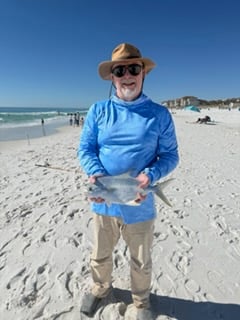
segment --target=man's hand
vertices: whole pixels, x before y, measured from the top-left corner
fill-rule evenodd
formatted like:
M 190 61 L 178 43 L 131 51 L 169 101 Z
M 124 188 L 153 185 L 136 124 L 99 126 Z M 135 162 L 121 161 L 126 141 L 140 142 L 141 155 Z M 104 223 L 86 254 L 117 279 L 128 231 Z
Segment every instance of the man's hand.
M 136 178 L 137 181 L 139 181 L 139 186 L 137 187 L 144 189 L 148 187 L 150 183 L 149 177 L 144 173 L 140 173 Z
M 99 203 L 103 203 L 106 201 L 102 198 L 100 197 L 94 198 L 96 197 L 90 197 L 89 200 L 93 202 Z M 98 175 L 94 176 L 90 176 L 89 178 L 89 182 L 92 184 L 94 184 L 96 181 L 98 177 L 103 176 L 101 175 Z
M 138 187 L 142 189 L 144 189 L 148 187 L 150 183 L 149 177 L 144 173 L 140 173 L 136 178 L 137 181 L 139 181 L 139 185 Z M 147 196 L 148 195 L 144 195 L 140 193 L 137 193 L 137 197 L 134 201 L 137 203 L 139 203 L 145 200 Z

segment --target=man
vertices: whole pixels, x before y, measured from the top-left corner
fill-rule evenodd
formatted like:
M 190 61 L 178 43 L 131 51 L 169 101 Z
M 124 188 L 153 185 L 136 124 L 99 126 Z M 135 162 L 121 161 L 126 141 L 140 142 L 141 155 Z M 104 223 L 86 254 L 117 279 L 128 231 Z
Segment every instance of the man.
M 174 125 L 168 109 L 153 102 L 142 91 L 145 77 L 155 66 L 154 62 L 147 58 L 143 58 L 139 50 L 131 44 L 124 43 L 119 45 L 113 50 L 111 60 L 100 63 L 98 71 L 102 79 L 111 81 L 116 90 L 115 94 L 108 100 L 99 102 L 91 106 L 87 115 L 81 136 L 78 154 L 81 166 L 89 177 L 90 182 L 94 183 L 99 176 L 106 175 L 114 176 L 128 172 L 137 179 L 141 188 L 145 188 L 171 172 L 177 165 L 179 159 Z M 150 297 L 152 267 L 151 254 L 153 235 L 153 226 L 156 215 L 153 195 L 151 193 L 146 196 L 138 194 L 135 201 L 139 202 L 140 206 L 132 206 L 116 204 L 108 206 L 101 197 L 91 199 L 94 216 L 94 231 L 95 245 L 91 257 L 91 269 L 93 281 L 92 291 L 83 298 L 81 312 L 90 315 L 95 313 L 98 303 L 112 291 L 112 282 L 111 275 L 113 266 L 112 259 L 112 252 L 121 235 L 127 244 L 130 254 L 130 267 L 131 289 L 135 318 L 137 320 L 148 320 L 153 318 L 150 308 L 149 295 Z

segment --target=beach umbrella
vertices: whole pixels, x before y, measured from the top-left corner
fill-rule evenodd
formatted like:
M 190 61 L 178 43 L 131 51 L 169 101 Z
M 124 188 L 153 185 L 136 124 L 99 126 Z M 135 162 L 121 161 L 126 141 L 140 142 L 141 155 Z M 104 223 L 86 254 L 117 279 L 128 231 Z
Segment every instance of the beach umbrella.
M 199 108 L 197 106 L 191 105 L 189 106 L 187 106 L 183 109 L 185 110 L 197 112 L 201 112 Z

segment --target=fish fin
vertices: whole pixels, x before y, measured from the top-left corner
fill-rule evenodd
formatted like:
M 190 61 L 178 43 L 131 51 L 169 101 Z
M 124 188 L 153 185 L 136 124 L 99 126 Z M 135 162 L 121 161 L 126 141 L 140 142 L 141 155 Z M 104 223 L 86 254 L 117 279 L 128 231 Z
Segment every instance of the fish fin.
M 159 183 L 159 184 L 163 190 L 166 186 L 167 186 L 174 180 L 176 179 L 173 178 L 171 178 L 167 180 Z
M 153 188 L 155 189 L 154 191 L 157 196 L 165 203 L 169 206 L 172 207 L 172 205 L 165 195 L 164 194 L 162 190 L 163 189 L 170 183 L 175 179 L 172 178 L 170 179 L 169 179 L 163 182 L 156 184 L 157 185 Z

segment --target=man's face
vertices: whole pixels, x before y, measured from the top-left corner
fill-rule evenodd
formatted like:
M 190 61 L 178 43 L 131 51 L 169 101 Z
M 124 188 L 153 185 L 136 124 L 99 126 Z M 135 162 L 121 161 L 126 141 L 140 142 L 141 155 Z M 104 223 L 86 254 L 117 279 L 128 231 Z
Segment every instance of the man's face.
M 137 61 L 133 62 L 129 62 L 121 64 L 120 63 L 113 65 L 113 66 L 112 70 L 117 69 L 115 68 L 121 66 L 119 72 L 115 73 L 117 74 L 121 74 L 121 70 L 125 74 L 120 77 L 116 76 L 113 72 L 112 75 L 112 80 L 116 88 L 116 93 L 119 98 L 126 101 L 131 101 L 137 98 L 141 92 L 142 90 L 142 86 L 144 75 L 144 70 L 141 61 Z M 126 68 L 123 67 L 129 67 L 130 71 Z M 132 69 L 133 70 L 133 74 L 131 74 Z

